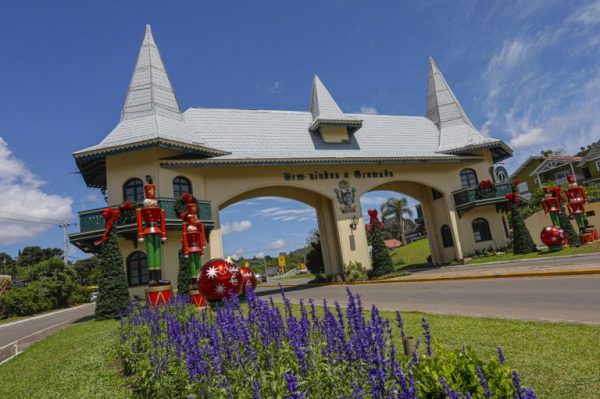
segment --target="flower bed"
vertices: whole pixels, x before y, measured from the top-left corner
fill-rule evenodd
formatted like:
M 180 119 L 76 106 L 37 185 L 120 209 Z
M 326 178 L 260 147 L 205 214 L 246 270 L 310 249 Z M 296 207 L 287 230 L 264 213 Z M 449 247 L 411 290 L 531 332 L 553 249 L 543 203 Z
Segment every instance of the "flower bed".
M 471 348 L 449 350 L 441 347 L 432 336 L 426 320 L 422 319 L 423 339 L 412 354 L 404 355 L 398 343 L 406 336 L 401 316 L 397 313 L 397 327 L 381 317 L 377 308 L 373 307 L 367 319 L 359 297 L 348 292 L 348 306 L 343 310 L 337 302 L 331 310 L 325 302 L 322 309 L 316 308 L 313 302 L 301 304 L 299 314 L 294 314 L 286 298 L 283 311 L 271 301 L 267 302 L 248 292 L 247 298 L 248 306 L 241 306 L 236 298 L 227 299 L 216 312 L 199 311 L 183 303 L 176 302 L 169 306 L 160 308 L 133 307 L 122 321 L 118 353 L 126 372 L 131 374 L 136 391 L 141 397 L 187 398 L 536 398 L 532 390 L 521 386 L 517 372 L 506 365 L 500 349 L 498 358 L 483 362 Z

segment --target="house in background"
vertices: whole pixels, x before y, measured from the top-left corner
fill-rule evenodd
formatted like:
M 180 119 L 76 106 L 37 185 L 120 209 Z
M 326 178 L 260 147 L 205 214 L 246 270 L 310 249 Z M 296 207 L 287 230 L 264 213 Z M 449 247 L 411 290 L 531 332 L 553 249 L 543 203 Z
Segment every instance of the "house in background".
M 589 146 L 578 165 L 582 169 L 584 176 L 584 183 L 589 184 L 595 184 L 600 187 L 600 140 L 590 146 Z
M 587 179 L 583 169 L 580 165 L 584 157 L 581 152 L 574 156 L 555 155 L 549 150 L 538 156 L 531 156 L 526 160 L 515 170 L 511 176 L 511 180 L 517 179 L 520 180 L 519 191 L 525 198 L 530 199 L 537 188 L 550 181 L 557 184 L 566 184 L 568 175 L 575 175 L 578 181 L 583 182 Z

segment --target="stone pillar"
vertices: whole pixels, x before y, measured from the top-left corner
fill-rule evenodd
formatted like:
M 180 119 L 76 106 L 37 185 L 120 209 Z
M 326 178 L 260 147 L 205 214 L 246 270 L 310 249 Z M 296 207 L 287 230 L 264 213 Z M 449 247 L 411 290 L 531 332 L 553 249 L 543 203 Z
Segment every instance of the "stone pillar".
M 460 261 L 464 258 L 460 234 L 458 226 L 458 216 L 455 210 L 453 200 L 452 198 L 448 198 L 448 195 L 446 195 L 445 199 L 448 210 L 449 215 L 449 225 L 452 233 L 454 245 L 456 259 Z
M 219 258 L 223 258 L 223 248 L 221 232 L 220 225 L 220 217 L 219 210 L 214 201 L 211 205 L 212 218 L 213 218 L 215 225 L 213 229 L 210 234 L 209 244 L 207 243 L 206 250 L 202 257 L 202 262 L 205 262 L 210 259 Z
M 421 202 L 422 209 L 424 222 L 427 232 L 427 236 L 429 243 L 430 251 L 432 259 L 432 264 L 437 265 L 443 263 L 443 257 L 441 253 L 441 246 L 439 234 L 440 234 L 440 226 L 437 225 L 440 223 L 435 223 L 433 216 L 433 211 L 432 207 L 434 206 L 430 200 Z
M 356 212 L 344 214 L 339 209 L 335 209 L 337 229 L 337 239 L 339 243 L 341 259 L 341 266 L 350 262 L 359 262 L 367 269 L 371 269 L 372 267 L 368 249 L 368 244 L 366 232 L 359 199 L 356 199 Z M 351 226 L 353 214 L 355 216 L 356 226 L 356 230 L 352 230 Z
M 319 203 L 316 209 L 318 226 L 322 249 L 325 272 L 325 274 L 337 274 L 341 273 L 341 260 L 339 254 L 339 245 L 335 220 L 331 203 L 331 200 L 324 197 L 319 199 Z

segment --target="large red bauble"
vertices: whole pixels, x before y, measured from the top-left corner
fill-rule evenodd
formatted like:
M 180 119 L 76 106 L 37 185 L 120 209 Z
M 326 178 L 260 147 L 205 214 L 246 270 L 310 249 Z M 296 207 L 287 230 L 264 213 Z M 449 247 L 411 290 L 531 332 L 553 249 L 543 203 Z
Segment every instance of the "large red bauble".
M 253 271 L 248 267 L 244 266 L 240 266 L 240 271 L 242 278 L 242 294 L 245 294 L 247 286 L 251 286 L 253 290 L 254 289 L 256 288 L 257 284 L 257 280 L 255 275 Z
M 243 281 L 239 268 L 234 262 L 224 259 L 212 259 L 203 265 L 200 271 L 197 281 L 197 287 L 201 294 L 209 301 L 220 300 L 224 299 L 231 293 L 238 295 L 242 292 Z
M 555 226 L 544 227 L 540 234 L 540 237 L 543 243 L 549 246 L 555 246 L 560 245 L 564 242 L 565 236 L 564 230 L 559 227 Z

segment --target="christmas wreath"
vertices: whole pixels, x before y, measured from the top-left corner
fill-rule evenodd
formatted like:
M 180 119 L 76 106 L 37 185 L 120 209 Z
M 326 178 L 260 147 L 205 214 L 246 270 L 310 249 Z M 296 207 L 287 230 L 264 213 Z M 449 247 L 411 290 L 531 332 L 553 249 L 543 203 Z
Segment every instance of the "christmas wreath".
M 198 200 L 191 194 L 186 192 L 180 197 L 176 199 L 174 206 L 175 215 L 179 215 L 180 219 L 185 219 L 186 209 L 185 205 L 188 203 L 195 203 L 198 210 L 199 208 Z
M 483 180 L 481 181 L 480 181 L 479 185 L 476 190 L 476 193 L 479 198 L 491 198 L 496 196 L 496 188 L 492 182 L 491 180 Z

